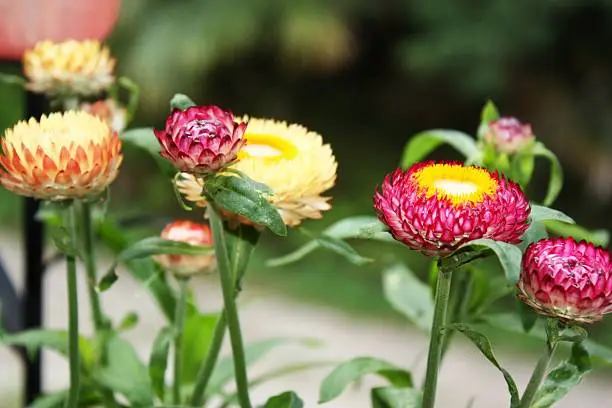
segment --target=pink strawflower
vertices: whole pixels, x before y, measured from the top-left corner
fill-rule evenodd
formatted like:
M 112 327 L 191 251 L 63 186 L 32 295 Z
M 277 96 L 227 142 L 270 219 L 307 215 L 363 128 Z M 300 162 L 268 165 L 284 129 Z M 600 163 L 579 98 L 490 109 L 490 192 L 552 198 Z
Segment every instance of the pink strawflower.
M 451 253 L 464 244 L 475 239 L 486 238 L 516 244 L 520 242 L 520 238 L 527 228 L 530 209 L 528 201 L 517 184 L 483 168 L 452 162 L 430 162 L 417 163 L 405 172 L 399 169 L 387 175 L 380 189 L 375 192 L 374 205 L 379 219 L 388 226 L 393 237 L 410 248 L 431 256 L 445 255 Z
M 161 146 L 161 156 L 167 159 L 180 171 L 199 175 L 217 172 L 235 161 L 240 150 L 246 142 L 243 137 L 247 124 L 246 122 L 237 123 L 232 113 L 215 106 L 194 106 L 183 111 L 176 109 L 168 116 L 164 130 L 153 130 Z
M 523 256 L 521 275 L 517 286 L 520 299 L 539 313 L 557 318 L 567 322 L 589 323 L 602 319 L 603 315 L 612 311 L 612 267 L 609 251 L 584 241 L 578 242 L 571 238 L 554 238 L 544 239 L 530 245 Z
M 504 153 L 511 154 L 518 152 L 535 140 L 535 137 L 532 131 L 531 125 L 522 123 L 517 118 L 511 117 L 503 117 L 489 123 L 489 128 L 485 135 L 485 140 L 494 145 L 496 150 Z

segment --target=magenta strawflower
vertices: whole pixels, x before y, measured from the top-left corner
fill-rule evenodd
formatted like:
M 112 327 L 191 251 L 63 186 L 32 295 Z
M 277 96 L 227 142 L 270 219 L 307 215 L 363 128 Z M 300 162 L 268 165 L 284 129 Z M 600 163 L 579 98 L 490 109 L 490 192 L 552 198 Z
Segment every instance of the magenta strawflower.
M 571 238 L 551 238 L 541 240 L 530 245 L 523 256 L 521 275 L 517 286 L 520 299 L 539 313 L 557 318 L 567 322 L 590 323 L 601 319 L 604 314 L 612 312 L 612 265 L 609 251 L 584 241 L 578 242 Z
M 374 205 L 379 219 L 388 226 L 393 237 L 410 248 L 432 256 L 449 254 L 464 244 L 475 239 L 486 238 L 515 244 L 520 242 L 520 238 L 527 228 L 530 209 L 528 201 L 517 184 L 483 168 L 451 162 L 426 162 L 415 164 L 405 172 L 399 169 L 387 175 L 380 189 L 375 192 Z
M 247 124 L 246 122 L 237 123 L 232 113 L 221 109 L 216 106 L 193 106 L 183 111 L 176 109 L 168 116 L 164 130 L 153 130 L 161 146 L 161 156 L 167 159 L 180 171 L 199 175 L 217 172 L 235 161 L 240 150 L 246 142 L 243 137 Z
M 498 151 L 509 154 L 516 153 L 534 141 L 535 137 L 532 131 L 531 125 L 522 123 L 517 119 L 513 117 L 503 117 L 489 123 L 489 128 L 485 135 L 485 141 L 493 144 Z

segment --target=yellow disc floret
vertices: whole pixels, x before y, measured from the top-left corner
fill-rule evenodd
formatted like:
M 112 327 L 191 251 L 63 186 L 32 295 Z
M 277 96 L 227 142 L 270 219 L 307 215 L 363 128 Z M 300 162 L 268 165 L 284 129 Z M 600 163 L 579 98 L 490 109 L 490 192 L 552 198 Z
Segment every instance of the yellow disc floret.
M 491 177 L 490 173 L 484 169 L 475 167 L 466 167 L 456 164 L 436 164 L 425 166 L 413 174 L 413 177 L 416 182 L 425 192 L 428 198 L 434 196 L 448 199 L 455 205 L 459 205 L 465 203 L 478 203 L 483 201 L 486 197 L 494 194 L 497 190 L 498 186 L 498 182 L 495 178 Z

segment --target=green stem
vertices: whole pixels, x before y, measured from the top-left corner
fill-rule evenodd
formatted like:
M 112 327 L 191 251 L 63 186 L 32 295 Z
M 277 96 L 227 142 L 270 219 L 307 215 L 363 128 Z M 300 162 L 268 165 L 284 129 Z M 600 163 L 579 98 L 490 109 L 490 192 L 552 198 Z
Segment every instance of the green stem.
M 248 380 L 245 359 L 245 355 L 237 308 L 235 301 L 235 288 L 234 279 L 232 272 L 223 223 L 214 205 L 210 204 L 208 208 L 209 212 L 209 218 L 215 244 L 215 249 L 221 283 L 226 317 L 228 326 L 233 357 L 237 390 L 241 408 L 251 408 L 251 404 L 248 392 Z
M 440 263 L 437 279 L 433 320 L 428 355 L 427 367 L 423 392 L 423 399 L 422 408 L 434 408 L 438 373 L 441 360 L 443 341 L 444 337 L 443 326 L 446 322 L 446 318 L 452 277 L 452 269 Z
M 209 381 L 217 361 L 225 335 L 226 323 L 225 311 L 223 310 L 220 315 L 215 327 L 211 344 L 204 363 L 201 365 L 196 377 L 196 382 L 190 404 L 191 406 L 198 407 L 203 406 L 205 402 L 205 392 Z
M 537 364 L 528 383 L 520 402 L 519 408 L 528 408 L 530 407 L 544 377 L 558 343 L 554 341 L 551 346 L 547 345 L 544 355 L 540 359 Z
M 189 278 L 179 278 L 179 298 L 176 305 L 174 324 L 175 328 L 174 347 L 174 370 L 173 393 L 173 402 L 176 406 L 181 404 L 181 384 L 182 362 L 182 351 L 183 333 L 185 318 L 186 301 L 187 297 Z
M 67 270 L 67 286 L 69 317 L 69 345 L 70 387 L 67 401 L 66 402 L 66 408 L 76 408 L 79 403 L 80 381 L 80 365 L 79 342 L 79 326 L 78 303 L 77 281 L 76 260 L 74 253 L 66 254 Z M 74 203 L 67 209 L 67 228 L 70 232 L 72 245 L 74 246 L 77 240 L 77 235 L 75 225 L 75 207 Z
M 105 319 L 103 314 L 99 295 L 96 289 L 97 277 L 95 255 L 93 246 L 94 238 L 91 214 L 91 205 L 84 201 L 81 204 L 81 230 L 83 246 L 83 256 L 88 279 L 88 288 L 91 306 L 91 310 L 95 331 L 98 333 L 105 329 Z

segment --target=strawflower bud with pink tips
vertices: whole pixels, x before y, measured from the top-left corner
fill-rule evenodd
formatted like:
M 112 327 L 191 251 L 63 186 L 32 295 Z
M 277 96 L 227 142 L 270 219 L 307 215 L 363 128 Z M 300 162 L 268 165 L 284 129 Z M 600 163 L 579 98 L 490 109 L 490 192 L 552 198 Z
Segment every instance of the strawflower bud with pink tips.
M 167 119 L 164 130 L 153 130 L 161 146 L 161 156 L 167 159 L 180 171 L 192 174 L 203 175 L 218 172 L 234 162 L 237 158 L 239 152 L 246 142 L 243 136 L 247 125 L 247 121 L 238 123 L 231 112 L 223 110 L 216 106 L 192 106 L 183 111 L 178 109 L 173 110 Z
M 387 225 L 392 236 L 410 248 L 431 256 L 441 256 L 449 254 L 468 242 L 483 238 L 517 244 L 528 227 L 530 208 L 528 201 L 517 184 L 484 168 L 473 166 L 466 166 L 457 162 L 437 162 L 429 161 L 415 164 L 405 172 L 399 169 L 387 175 L 380 189 L 376 191 L 374 198 L 374 206 L 380 221 Z
M 154 257 L 155 261 L 167 271 L 181 277 L 190 277 L 197 274 L 211 272 L 216 268 L 216 256 L 212 254 L 194 255 L 166 254 L 161 254 Z M 208 225 L 184 220 L 179 220 L 169 224 L 161 231 L 161 238 L 169 240 L 187 243 L 192 245 L 211 246 L 213 245 L 212 231 Z
M 565 322 L 590 323 L 602 319 L 603 315 L 612 312 L 612 265 L 609 251 L 586 242 L 578 242 L 571 238 L 551 238 L 538 241 L 530 245 L 523 256 L 521 276 L 517 285 L 519 298 L 525 303 L 541 314 L 557 318 Z
M 514 154 L 530 144 L 536 139 L 532 131 L 531 125 L 520 122 L 517 118 L 511 117 L 503 117 L 489 123 L 489 128 L 484 137 L 487 142 L 492 144 L 497 151 L 508 154 Z

